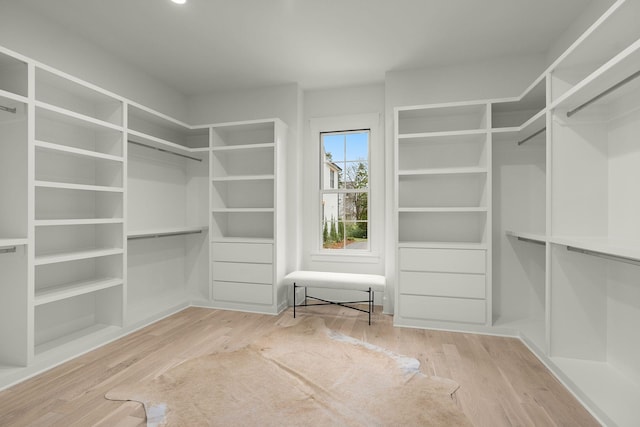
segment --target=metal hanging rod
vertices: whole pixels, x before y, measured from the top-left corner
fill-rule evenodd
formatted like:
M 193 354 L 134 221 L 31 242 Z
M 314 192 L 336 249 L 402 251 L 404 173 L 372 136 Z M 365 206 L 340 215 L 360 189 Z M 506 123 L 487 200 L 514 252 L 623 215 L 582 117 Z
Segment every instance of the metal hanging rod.
M 567 117 L 571 117 L 576 113 L 593 103 L 612 92 L 624 85 L 630 82 L 640 76 L 640 70 L 605 90 L 579 106 L 566 113 Z
M 640 259 L 633 258 L 616 255 L 609 254 L 601 252 L 583 249 L 570 246 L 567 246 L 567 250 L 570 251 L 579 253 L 587 255 L 597 256 L 605 259 L 627 263 L 636 265 L 640 265 Z
M 546 244 L 545 242 L 528 238 L 521 237 L 517 237 L 518 240 L 521 241 L 529 243 L 545 246 Z
M 147 148 L 159 151 L 177 156 L 200 162 L 203 160 L 201 159 L 185 155 L 161 148 L 131 140 L 128 140 L 128 144 L 129 143 Z
M 16 114 L 17 110 L 15 107 L 9 107 L 1 105 L 0 106 L 0 110 L 11 113 Z
M 172 232 L 152 234 L 147 235 L 135 236 L 130 236 L 126 239 L 131 240 L 139 240 L 144 239 L 155 238 L 175 236 L 186 235 L 197 234 L 201 234 L 203 230 L 194 230 L 192 231 L 176 232 Z
M 17 249 L 17 247 L 15 246 L 11 247 L 0 248 L 0 254 L 9 253 L 15 253 Z
M 537 136 L 538 135 L 542 133 L 546 130 L 546 127 L 543 128 L 537 131 L 531 135 L 517 142 L 517 145 L 521 145 Z

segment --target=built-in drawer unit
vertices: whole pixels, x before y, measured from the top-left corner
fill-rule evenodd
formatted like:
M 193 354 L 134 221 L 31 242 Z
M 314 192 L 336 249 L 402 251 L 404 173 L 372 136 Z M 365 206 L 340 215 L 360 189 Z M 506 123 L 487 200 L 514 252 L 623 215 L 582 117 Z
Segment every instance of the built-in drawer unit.
M 437 272 L 466 273 L 485 274 L 486 270 L 486 254 L 484 250 L 415 248 L 400 248 L 400 270 L 407 271 L 424 271 Z
M 238 243 L 232 242 L 228 243 L 212 243 L 212 261 L 229 262 L 258 263 L 273 263 L 273 245 L 269 243 Z
M 273 303 L 273 286 L 266 284 L 213 281 L 213 299 L 217 301 L 225 301 L 234 303 L 253 304 L 258 304 L 269 305 Z
M 244 263 L 233 262 L 213 262 L 213 280 L 218 281 L 235 282 L 252 283 L 273 284 L 273 269 L 272 264 Z
M 468 323 L 485 323 L 487 318 L 486 253 L 485 249 L 417 248 L 400 247 L 399 252 L 398 313 L 401 318 L 425 321 L 438 321 Z

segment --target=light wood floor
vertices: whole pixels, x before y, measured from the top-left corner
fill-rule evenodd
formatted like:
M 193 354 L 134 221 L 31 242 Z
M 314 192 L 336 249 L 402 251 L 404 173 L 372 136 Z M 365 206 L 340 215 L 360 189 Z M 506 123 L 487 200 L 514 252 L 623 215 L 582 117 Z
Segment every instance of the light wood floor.
M 245 345 L 280 325 L 285 326 L 295 322 L 290 309 L 279 316 L 272 316 L 197 308 L 189 308 L 119 340 L 71 361 L 0 393 L 0 426 L 44 425 L 75 426 L 144 426 L 145 416 L 141 404 L 129 402 L 114 402 L 104 399 L 105 392 L 119 384 L 156 376 L 171 367 L 187 359 L 217 351 L 232 351 Z M 337 307 L 314 307 L 300 310 L 299 317 L 312 315 L 323 318 L 329 328 L 399 353 L 419 359 L 424 373 L 450 378 L 461 384 L 454 399 L 476 426 L 597 426 L 597 422 L 547 370 L 521 342 L 511 338 L 400 328 L 393 328 L 391 316 L 375 314 L 372 326 L 367 326 L 366 315 Z

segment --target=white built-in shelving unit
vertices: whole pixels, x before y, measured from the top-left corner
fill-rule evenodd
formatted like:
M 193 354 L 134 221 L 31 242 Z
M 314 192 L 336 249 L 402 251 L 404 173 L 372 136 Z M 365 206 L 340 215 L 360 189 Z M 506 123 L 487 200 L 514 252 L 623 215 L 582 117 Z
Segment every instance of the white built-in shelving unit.
M 214 307 L 270 313 L 280 313 L 287 305 L 286 293 L 282 283 L 284 273 L 285 217 L 284 213 L 285 193 L 285 155 L 286 127 L 279 119 L 218 124 L 212 127 L 211 164 L 211 202 L 212 298 Z
M 490 286 L 492 307 L 485 332 L 518 334 L 604 425 L 635 426 L 640 418 L 640 340 L 636 331 L 640 318 L 640 197 L 635 184 L 640 180 L 640 148 L 637 137 L 640 129 L 640 2 L 618 0 L 518 98 L 458 103 L 460 110 L 472 111 L 484 102 L 487 106 L 487 127 L 490 132 L 487 167 L 493 184 L 491 201 L 492 239 L 479 243 L 491 243 L 493 279 Z M 443 255 L 436 251 L 413 252 L 425 242 L 411 242 L 411 257 L 407 257 L 406 236 L 422 238 L 418 231 L 433 226 L 442 231 L 444 225 L 425 216 L 410 224 L 403 220 L 403 213 L 420 205 L 428 210 L 433 199 L 421 191 L 429 186 L 402 187 L 410 168 L 403 166 L 403 144 L 416 132 L 403 124 L 413 113 L 403 117 L 402 112 L 427 109 L 425 106 L 398 108 L 396 120 L 398 203 L 397 207 L 399 272 L 396 324 L 474 331 L 470 324 L 417 295 L 439 297 L 443 293 L 469 299 L 470 292 L 459 295 L 460 284 L 439 276 L 422 276 L 415 282 L 408 272 L 439 269 Z M 456 124 L 427 130 L 443 137 L 452 127 L 464 134 L 482 134 L 482 129 L 469 129 L 470 120 L 463 114 L 451 115 Z M 432 162 L 440 157 L 431 152 L 412 152 L 411 162 Z M 478 260 L 466 260 L 464 270 L 479 268 Z M 427 107 L 438 111 L 451 110 L 451 104 Z M 445 235 L 454 240 L 457 232 Z M 403 188 L 411 189 L 403 196 Z
M 405 326 L 422 326 L 450 322 L 486 324 L 490 311 L 490 278 L 491 218 L 491 178 L 489 174 L 491 158 L 488 104 L 482 102 L 396 108 L 396 176 L 398 269 L 395 324 Z

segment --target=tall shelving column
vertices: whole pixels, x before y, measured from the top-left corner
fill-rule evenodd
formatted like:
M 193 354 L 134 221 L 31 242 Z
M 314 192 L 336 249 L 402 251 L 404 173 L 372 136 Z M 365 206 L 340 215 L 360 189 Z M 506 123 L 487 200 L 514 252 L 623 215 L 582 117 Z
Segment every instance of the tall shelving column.
M 35 357 L 40 359 L 57 358 L 61 354 L 74 354 L 104 341 L 105 337 L 116 336 L 123 324 L 124 273 L 123 268 L 124 239 L 123 184 L 123 115 L 122 100 L 102 90 L 51 69 L 38 66 L 35 71 L 35 133 L 33 143 L 35 165 L 33 173 L 34 191 L 34 293 L 30 300 L 33 306 L 33 349 Z
M 546 211 L 547 161 L 546 126 L 547 116 L 546 103 L 547 79 L 544 73 L 518 98 L 493 101 L 491 105 L 492 128 L 493 224 L 493 326 L 517 333 L 541 354 L 546 354 L 547 341 L 546 242 Z
M 284 253 L 285 213 L 285 158 L 286 126 L 278 119 L 220 124 L 212 126 L 211 165 L 211 229 L 212 261 L 211 270 L 213 307 L 276 314 L 285 309 L 287 304 L 285 289 L 281 286 L 285 265 Z
M 488 105 L 484 102 L 434 105 L 397 108 L 395 112 L 396 205 L 398 269 L 396 296 L 395 324 L 399 326 L 443 326 L 455 324 L 484 325 L 490 321 L 491 305 L 490 273 L 491 223 L 491 179 L 490 175 L 491 147 L 488 129 Z
M 127 239 L 127 263 L 128 279 L 126 321 L 127 326 L 139 325 L 187 306 L 191 301 L 200 302 L 209 300 L 208 269 L 209 254 L 208 249 L 209 133 L 207 128 L 194 129 L 186 124 L 140 105 L 129 103 L 127 107 Z
M 0 366 L 0 370 L 9 369 L 16 366 L 26 366 L 29 362 L 29 315 L 27 278 L 28 274 L 27 252 L 28 236 L 28 132 L 28 67 L 26 62 L 0 50 L 0 292 Z

